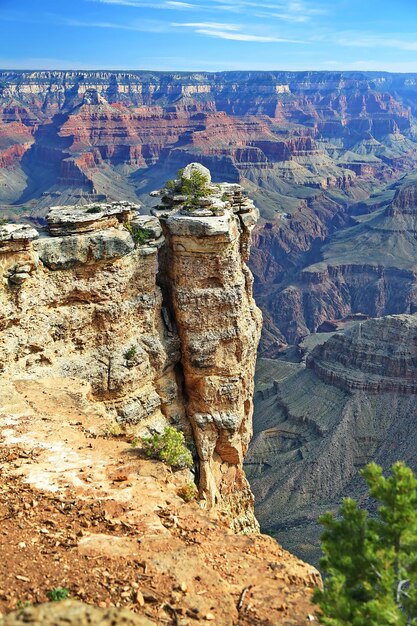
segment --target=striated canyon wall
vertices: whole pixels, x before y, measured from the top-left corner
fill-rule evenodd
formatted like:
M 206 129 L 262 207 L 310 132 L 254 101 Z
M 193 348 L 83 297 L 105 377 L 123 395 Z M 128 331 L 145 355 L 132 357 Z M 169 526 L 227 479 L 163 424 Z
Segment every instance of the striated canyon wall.
M 306 339 L 304 346 L 308 351 L 306 362 L 297 363 L 260 358 L 257 375 L 255 434 L 245 463 L 257 503 L 257 515 L 263 528 L 275 533 L 284 546 L 310 562 L 317 563 L 320 557 L 319 540 L 321 529 L 317 521 L 319 515 L 329 510 L 337 510 L 342 498 L 347 496 L 358 498 L 362 506 L 367 502 L 366 485 L 357 472 L 367 463 L 374 460 L 388 472 L 391 464 L 400 458 L 417 470 L 415 454 L 417 407 L 417 315 L 395 315 L 361 321 L 350 321 L 352 327 L 332 333 L 321 333 Z
M 279 204 L 290 205 L 293 187 L 305 187 L 308 191 L 296 196 L 301 199 L 326 189 L 353 198 L 369 195 L 369 183 L 374 180 L 390 180 L 414 162 L 413 99 L 416 89 L 415 75 L 406 76 L 355 72 L 231 72 L 205 73 L 41 71 L 2 71 L 0 75 L 0 201 L 13 204 L 32 202 L 37 211 L 45 209 L 56 194 L 69 203 L 100 196 L 109 199 L 123 197 L 134 200 L 136 195 L 198 157 L 199 161 L 210 167 L 217 179 L 238 182 L 245 177 L 252 182 L 263 200 L 262 209 L 272 218 Z
M 104 403 L 108 415 L 138 435 L 150 428 L 160 430 L 171 422 L 194 436 L 198 455 L 200 498 L 207 507 L 223 510 L 234 529 L 248 532 L 259 528 L 253 514 L 253 498 L 241 467 L 251 434 L 253 376 L 261 319 L 251 294 L 252 279 L 246 264 L 249 252 L 250 234 L 259 213 L 237 185 L 211 186 L 200 210 L 185 211 L 183 197 L 164 191 L 162 208 L 155 212 L 160 217 L 138 216 L 138 206 L 125 202 L 53 208 L 47 215 L 48 230 L 40 234 L 29 226 L 11 224 L 0 227 L 1 314 L 0 319 L 0 368 L 3 381 L 61 377 L 84 379 L 89 383 L 91 400 Z
M 416 373 L 417 353 L 416 316 L 397 315 L 374 319 L 372 323 L 358 323 L 355 329 L 343 335 L 336 334 L 322 345 L 317 347 L 307 358 L 306 365 L 313 370 L 320 379 L 346 390 L 358 389 L 371 393 L 417 394 L 417 380 Z
M 342 227 L 337 232 L 328 227 L 332 215 L 326 215 L 322 206 L 314 230 L 307 226 L 296 231 L 294 220 L 281 224 L 280 230 L 276 227 L 256 232 L 257 245 L 253 255 L 252 264 L 257 281 L 256 291 L 261 305 L 268 310 L 269 317 L 266 329 L 272 328 L 271 338 L 268 342 L 267 332 L 263 343 L 264 353 L 273 356 L 277 343 L 273 334 L 277 326 L 281 332 L 280 342 L 297 343 L 304 336 L 317 330 L 323 322 L 342 319 L 353 314 L 363 314 L 368 317 L 415 312 L 417 308 L 417 246 L 416 242 L 417 224 L 417 181 L 411 175 L 390 191 L 392 199 L 381 206 L 375 205 L 370 213 L 353 217 L 340 210 L 335 211 L 334 218 Z M 303 259 L 303 250 L 307 251 L 313 247 L 312 239 L 306 236 L 306 232 L 312 232 L 320 243 L 316 253 L 317 262 L 309 263 L 307 254 Z M 272 284 L 276 276 L 277 285 Z M 288 249 L 288 257 L 283 256 Z

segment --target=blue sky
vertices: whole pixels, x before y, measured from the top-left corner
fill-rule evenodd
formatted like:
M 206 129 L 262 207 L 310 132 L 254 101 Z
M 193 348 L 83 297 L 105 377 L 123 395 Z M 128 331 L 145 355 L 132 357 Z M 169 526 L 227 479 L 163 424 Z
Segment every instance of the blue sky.
M 417 0 L 97 0 L 0 0 L 1 35 L 0 40 L 0 69 L 136 69 L 208 71 L 249 69 L 270 70 L 377 70 L 417 72 Z

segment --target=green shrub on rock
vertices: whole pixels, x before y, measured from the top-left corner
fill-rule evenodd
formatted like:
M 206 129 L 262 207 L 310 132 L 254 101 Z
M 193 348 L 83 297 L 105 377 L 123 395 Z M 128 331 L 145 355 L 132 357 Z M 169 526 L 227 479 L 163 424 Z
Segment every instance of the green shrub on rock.
M 211 191 L 209 187 L 209 180 L 203 173 L 195 169 L 191 173 L 189 178 L 182 177 L 181 182 L 181 193 L 187 197 L 187 201 L 185 203 L 185 207 L 191 210 L 199 208 L 201 198 L 211 195 Z
M 153 231 L 149 229 L 141 227 L 135 224 L 125 224 L 126 228 L 128 229 L 132 236 L 133 240 L 136 245 L 142 245 L 146 243 L 153 238 Z
M 164 462 L 174 468 L 178 469 L 187 467 L 190 468 L 193 464 L 193 460 L 191 452 L 185 444 L 184 434 L 172 427 L 166 427 L 162 434 L 156 433 L 148 437 L 142 439 L 143 450 L 147 456 Z
M 134 359 L 137 353 L 137 349 L 133 344 L 129 349 L 125 351 L 123 355 L 125 359 L 125 360 L 130 361 Z

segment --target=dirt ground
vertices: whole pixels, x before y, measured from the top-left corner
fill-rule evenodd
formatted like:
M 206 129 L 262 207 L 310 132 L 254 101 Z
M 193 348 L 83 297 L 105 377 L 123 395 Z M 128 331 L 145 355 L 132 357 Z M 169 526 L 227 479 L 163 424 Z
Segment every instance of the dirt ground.
M 196 502 L 185 503 L 177 492 L 192 479 L 188 471 L 174 473 L 161 463 L 144 459 L 125 437 L 117 436 L 102 407 L 88 402 L 87 386 L 74 380 L 21 381 L 1 386 L 0 419 L 0 611 L 6 613 L 20 606 L 48 601 L 48 591 L 59 587 L 68 590 L 69 596 L 102 607 L 119 606 L 147 616 L 157 624 L 187 625 L 206 620 L 217 625 L 305 624 L 316 620 L 311 599 L 312 588 L 320 582 L 317 572 L 285 552 L 271 538 L 260 535 L 235 536 L 218 515 L 201 510 Z

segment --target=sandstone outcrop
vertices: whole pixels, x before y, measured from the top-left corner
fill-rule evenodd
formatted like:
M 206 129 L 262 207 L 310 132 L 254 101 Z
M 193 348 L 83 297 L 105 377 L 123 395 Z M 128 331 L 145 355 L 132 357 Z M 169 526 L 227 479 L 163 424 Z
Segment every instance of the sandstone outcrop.
M 0 367 L 5 376 L 21 375 L 29 378 L 50 375 L 78 376 L 89 381 L 93 398 L 107 402 L 109 411 L 123 423 L 164 423 L 165 417 L 160 408 L 169 395 L 174 404 L 177 388 L 175 382 L 176 338 L 164 331 L 160 314 L 162 297 L 156 285 L 157 250 L 162 241 L 149 229 L 148 241 L 136 245 L 128 228 L 133 220 L 133 207 L 122 205 L 52 209 L 48 217 L 52 237 L 43 236 L 30 244 L 24 239 L 25 249 L 8 251 L 3 241 L 0 256 L 2 276 L 2 297 Z M 11 240 L 14 246 L 16 234 L 12 233 Z
M 184 201 L 181 191 L 181 180 L 175 190 L 163 194 L 164 204 L 153 212 L 165 216 L 160 218 L 166 239 L 166 248 L 161 267 L 170 295 L 172 309 L 180 339 L 187 414 L 192 426 L 200 462 L 200 483 L 209 507 L 218 505 L 228 512 L 237 530 L 258 527 L 255 518 L 250 516 L 252 497 L 242 469 L 243 460 L 251 437 L 253 381 L 256 352 L 260 333 L 261 317 L 252 296 L 252 278 L 245 264 L 249 255 L 250 233 L 259 215 L 252 202 L 246 199 L 239 185 L 210 185 L 209 171 L 200 167 L 199 172 L 207 177 L 209 196 L 199 200 L 204 209 L 179 209 Z M 182 174 L 183 178 L 189 177 L 198 167 L 190 165 Z M 239 485 L 238 493 L 232 485 Z
M 249 532 L 258 528 L 253 512 L 253 499 L 241 467 L 251 434 L 253 378 L 261 318 L 252 296 L 252 278 L 246 264 L 249 254 L 250 234 L 259 214 L 238 185 L 208 185 L 206 197 L 198 198 L 198 206 L 189 211 L 180 192 L 165 193 L 159 218 L 138 214 L 139 207 L 128 202 L 52 208 L 47 215 L 48 232 L 40 235 L 31 227 L 11 225 L 0 227 L 1 315 L 0 369 L 4 377 L 32 379 L 55 376 L 76 377 L 88 381 L 92 400 L 105 403 L 108 413 L 123 427 L 139 434 L 150 428 L 161 430 L 171 422 L 193 435 L 197 446 L 200 495 L 206 506 L 224 510 L 235 529 Z M 196 163 L 183 172 L 197 170 L 203 168 Z
M 78 623 L 85 619 L 140 624 L 147 622 L 188 625 L 198 619 L 225 626 L 260 624 L 298 626 L 308 623 L 315 616 L 310 593 L 320 582 L 319 572 L 283 551 L 273 539 L 260 535 L 253 511 L 253 497 L 242 468 L 252 430 L 253 377 L 261 317 L 252 297 L 252 278 L 246 264 L 249 254 L 250 234 L 259 214 L 238 184 L 211 184 L 209 171 L 194 163 L 162 191 L 162 203 L 153 216 L 137 214 L 137 206 L 121 203 L 52 208 L 47 217 L 49 232 L 9 225 L 0 229 L 0 389 L 0 473 L 4 489 L 0 490 L 0 511 L 14 511 L 3 519 L 0 610 L 11 611 L 19 602 L 45 603 L 47 590 L 59 586 L 68 589 L 71 597 L 100 605 L 100 610 L 71 603 L 54 606 L 25 607 L 3 619 L 4 625 L 23 623 L 57 623 L 77 617 Z M 142 434 L 162 430 L 171 423 L 195 439 L 196 469 L 174 472 L 162 463 L 145 459 L 136 441 Z M 193 171 L 206 178 L 205 195 L 196 199 L 186 191 L 185 180 L 193 181 Z M 114 604 L 144 616 L 117 614 Z M 198 482 L 200 492 L 195 500 L 192 481 Z

